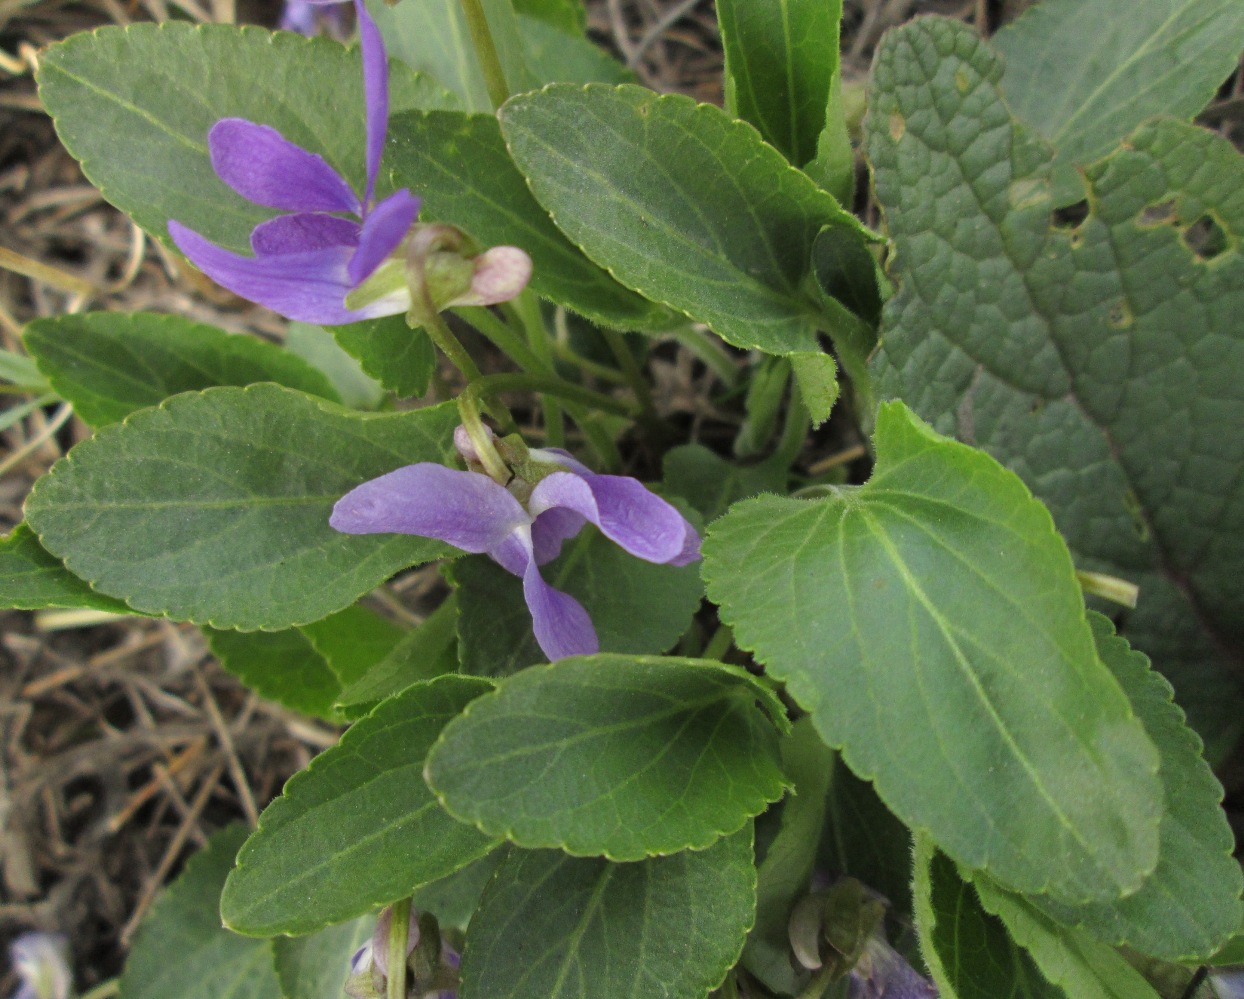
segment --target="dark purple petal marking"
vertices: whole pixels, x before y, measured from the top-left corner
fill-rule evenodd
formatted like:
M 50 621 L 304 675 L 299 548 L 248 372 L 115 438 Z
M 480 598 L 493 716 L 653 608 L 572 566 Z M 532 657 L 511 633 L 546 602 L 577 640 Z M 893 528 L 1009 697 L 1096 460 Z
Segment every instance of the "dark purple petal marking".
M 297 213 L 277 217 L 257 225 L 251 235 L 251 246 L 258 256 L 311 251 L 337 246 L 344 246 L 354 249 L 358 245 L 361 227 L 357 222 L 321 213 Z
M 488 477 L 429 463 L 421 463 L 403 467 L 357 486 L 336 503 L 329 522 L 336 530 L 352 534 L 403 533 L 438 539 L 470 553 L 484 553 L 500 546 L 513 531 L 529 524 L 531 519 L 512 495 Z
M 593 654 L 599 651 L 599 642 L 588 613 L 576 599 L 545 584 L 532 557 L 523 575 L 524 596 L 533 619 L 533 629 L 538 645 L 551 662 L 568 656 Z
M 584 516 L 573 510 L 565 507 L 553 507 L 539 514 L 532 526 L 533 549 L 537 565 L 544 565 L 556 558 L 560 553 L 564 541 L 571 539 L 579 533 L 586 522 Z
M 366 162 L 367 178 L 364 200 L 365 211 L 372 201 L 386 136 L 389 100 L 387 59 L 382 37 L 378 27 L 367 10 L 363 0 L 355 0 L 363 67 L 366 114 Z
M 402 242 L 418 214 L 420 201 L 404 188 L 395 192 L 377 205 L 366 217 L 359 237 L 358 248 L 349 265 L 350 280 L 356 286 L 362 283 Z
M 293 211 L 360 212 L 362 207 L 357 196 L 348 183 L 321 157 L 287 140 L 274 128 L 237 118 L 224 118 L 214 124 L 207 137 L 213 168 L 222 181 L 248 200 L 260 205 Z
M 265 306 L 290 319 L 325 325 L 350 323 L 384 313 L 346 309 L 343 299 L 351 289 L 347 269 L 353 249 L 341 246 L 306 252 L 254 257 L 241 256 L 218 246 L 172 219 L 168 224 L 169 233 L 180 251 L 202 272 L 227 289 L 248 300 Z

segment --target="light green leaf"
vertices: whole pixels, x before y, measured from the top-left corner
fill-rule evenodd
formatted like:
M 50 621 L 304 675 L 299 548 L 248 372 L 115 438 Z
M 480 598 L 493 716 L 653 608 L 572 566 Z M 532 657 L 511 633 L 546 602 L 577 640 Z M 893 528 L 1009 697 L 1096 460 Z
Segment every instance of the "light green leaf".
M 1201 741 L 1183 722 L 1183 712 L 1171 702 L 1172 690 L 1160 674 L 1150 670 L 1147 659 L 1114 634 L 1112 624 L 1101 615 L 1089 615 L 1101 657 L 1117 678 L 1159 751 L 1166 806 L 1159 829 L 1160 842 L 1158 867 L 1137 893 L 1116 901 L 1077 908 L 1054 904 L 1037 896 L 1030 900 L 1058 922 L 1084 926 L 1106 942 L 1126 944 L 1145 955 L 1189 963 L 1208 958 L 1232 936 L 1244 919 L 1240 898 L 1244 882 L 1239 863 L 1232 856 L 1234 839 L 1221 805 L 1223 789 L 1201 757 Z
M 263 811 L 258 829 L 240 852 L 221 899 L 221 913 L 227 925 L 250 935 L 304 934 L 351 918 L 410 894 L 413 889 L 450 874 L 491 850 L 496 843 L 471 827 L 456 822 L 440 808 L 420 776 L 425 755 L 447 721 L 459 714 L 468 702 L 490 688 L 486 681 L 463 677 L 443 677 L 391 698 L 348 730 L 338 745 L 326 751 L 287 783 L 282 795 Z
M 1115 0 L 1043 0 L 993 36 L 1006 68 L 1000 84 L 1014 113 L 1056 148 L 1057 203 L 1068 204 L 1083 198 L 1083 185 L 1073 169 L 1106 154 L 1144 120 L 1160 113 L 1191 119 L 1210 101 L 1221 84 L 1235 69 L 1244 41 L 1244 7 L 1235 0 L 1131 0 L 1123 17 Z
M 221 927 L 217 902 L 235 853 L 248 834 L 244 826 L 233 825 L 213 835 L 204 851 L 193 855 L 178 878 L 155 903 L 140 926 L 119 983 L 119 995 L 125 999 L 281 999 L 282 993 L 273 965 L 272 942 L 242 937 Z
M 425 220 L 447 222 L 459 226 L 482 245 L 517 245 L 532 257 L 534 269 L 530 287 L 537 293 L 607 326 L 650 329 L 667 327 L 678 320 L 668 311 L 627 290 L 568 241 L 534 198 L 507 152 L 496 118 L 491 115 L 470 115 L 447 112 L 414 112 L 394 118 L 390 132 L 388 151 L 395 183 L 417 189 L 422 199 L 421 215 Z
M 358 717 L 384 698 L 399 693 L 416 682 L 426 681 L 458 669 L 456 630 L 458 613 L 456 596 L 451 594 L 420 626 L 407 632 L 387 654 L 341 691 L 337 704 L 348 717 Z
M 583 84 L 597 82 L 618 84 L 635 82 L 635 74 L 580 32 L 570 35 L 562 28 L 544 20 L 521 16 L 518 20 L 528 63 L 540 84 L 563 82 Z
M 881 407 L 874 441 L 877 457 L 873 478 L 863 487 L 833 489 L 820 500 L 763 497 L 737 504 L 711 528 L 703 547 L 709 592 L 742 647 L 752 650 L 812 716 L 819 731 L 907 825 L 928 831 L 945 851 L 1024 891 L 1044 891 L 1067 902 L 1108 899 L 1137 889 L 1155 867 L 1162 800 L 1156 752 L 1116 681 L 1097 657 L 1071 560 L 1047 513 L 1017 478 L 982 452 L 937 436 L 898 402 Z
M 318 621 L 303 626 L 299 629 L 315 649 L 325 660 L 343 688 L 352 685 L 390 654 L 403 639 L 407 630 L 367 607 L 355 604 Z
M 803 403 L 807 407 L 814 429 L 828 420 L 839 394 L 840 388 L 837 376 L 838 367 L 832 355 L 819 351 L 791 355 L 792 370 L 799 386 Z
M 514 9 L 520 16 L 538 20 L 558 28 L 563 32 L 570 35 L 582 35 L 586 28 L 586 11 L 582 0 L 515 0 Z M 538 61 L 533 59 L 533 64 Z
M 143 410 L 78 445 L 37 483 L 26 503 L 28 520 L 43 545 L 78 575 L 136 609 L 223 628 L 276 630 L 317 620 L 349 604 L 398 570 L 453 551 L 437 541 L 404 535 L 344 535 L 332 529 L 327 522 L 334 502 L 358 484 L 411 462 L 449 460 L 457 411 L 452 404 L 400 413 L 363 415 L 272 384 L 244 388 L 225 387 L 176 396 L 154 409 Z
M 374 410 L 386 399 L 385 386 L 363 370 L 361 362 L 338 343 L 334 333 L 323 327 L 292 321 L 287 327 L 286 347 L 289 352 L 302 359 L 326 377 L 345 405 L 353 409 Z
M 364 180 L 364 106 L 359 52 L 326 39 L 310 39 L 288 32 L 171 20 L 161 24 L 138 24 L 74 35 L 40 55 L 40 97 L 56 123 L 58 135 L 103 196 L 168 245 L 166 222 L 173 218 L 233 251 L 250 253 L 249 236 L 255 224 L 278 213 L 249 203 L 219 180 L 211 166 L 206 141 L 208 130 L 220 118 L 234 116 L 274 126 L 288 139 L 322 156 L 360 191 Z M 390 112 L 444 104 L 438 89 L 401 66 L 392 73 Z
M 471 111 L 490 112 L 491 106 L 460 5 L 439 0 L 407 0 L 391 5 L 381 0 L 370 0 L 366 6 L 380 28 L 389 55 L 430 78 L 451 92 L 458 107 Z
M 448 726 L 427 759 L 426 778 L 446 808 L 456 817 L 525 847 L 557 846 L 576 856 L 603 855 L 619 861 L 704 847 L 737 830 L 782 794 L 784 784 L 774 723 L 755 704 L 762 697 L 767 711 L 783 711 L 746 672 L 709 661 L 601 654 L 563 659 L 550 665 L 528 668 L 507 679 Z
M 917 839 L 913 880 L 917 926 L 922 954 L 938 989 L 939 999 L 997 999 L 1002 996 L 1021 996 L 1025 999 L 1065 999 L 1065 993 L 1049 983 L 1010 936 L 1003 922 L 983 909 L 973 886 L 961 879 L 952 860 L 937 851 L 926 837 Z
M 592 618 L 603 652 L 656 655 L 672 648 L 691 623 L 704 595 L 698 564 L 679 567 L 648 562 L 634 557 L 590 527 L 564 546 L 559 558 L 540 569 L 546 583 L 577 598 Z M 529 611 L 523 596 L 522 581 L 483 555 L 458 561 L 451 572 L 458 587 L 459 608 L 458 631 L 460 657 L 464 672 L 487 676 L 504 676 L 524 666 L 548 661 L 535 642 Z
M 50 386 L 37 367 L 34 358 L 8 350 L 0 350 L 0 380 L 14 385 L 28 388 L 35 391 L 46 390 Z
M 401 314 L 334 327 L 331 331 L 338 344 L 359 362 L 362 371 L 399 397 L 422 397 L 427 391 L 437 363 L 436 353 L 427 332 L 420 328 L 412 329 Z
M 795 166 L 803 166 L 816 156 L 818 140 L 825 126 L 832 82 L 839 75 L 839 25 L 842 14 L 842 0 L 773 0 L 760 4 L 746 0 L 718 0 L 717 10 L 726 60 L 728 110 L 751 124 Z
M 1191 719 L 1227 747 L 1240 730 L 1239 649 L 1244 639 L 1244 479 L 1236 473 L 1244 460 L 1244 331 L 1237 320 L 1244 309 L 1244 160 L 1224 139 L 1172 120 L 1143 125 L 1114 155 L 1084 171 L 1091 192 L 1089 217 L 1074 229 L 1051 224 L 1050 153 L 1014 121 L 996 88 L 1002 65 L 988 48 L 965 26 L 927 17 L 886 36 L 875 63 L 866 145 L 897 252 L 891 269 L 901 288 L 885 309 L 882 349 L 876 362 L 878 395 L 899 396 L 941 430 L 984 448 L 1020 474 L 1051 510 L 1080 567 L 1112 573 L 1140 585 L 1140 601 L 1124 633 L 1170 677 Z M 1196 253 L 1196 223 L 1207 216 L 1227 235 L 1223 252 Z
M 0 538 L 0 607 L 8 609 L 36 610 L 48 608 L 81 608 L 121 614 L 135 613 L 124 602 L 95 591 L 86 582 L 69 571 L 62 562 L 41 546 L 37 537 L 27 524 L 21 522 L 7 535 Z
M 1015 941 L 1025 948 L 1045 977 L 1075 999 L 1157 999 L 1157 994 L 1144 978 L 1119 953 L 1084 930 L 1063 927 L 1040 911 L 1026 899 L 1002 889 L 985 875 L 978 872 L 971 875 L 983 909 L 1000 918 Z
M 511 850 L 490 883 L 470 925 L 462 965 L 461 999 L 700 999 L 720 983 L 741 950 L 753 914 L 755 881 L 750 826 L 707 849 L 620 865 L 598 858 L 573 858 L 559 852 Z
M 536 196 L 572 241 L 629 287 L 705 323 L 733 345 L 776 353 L 816 350 L 816 307 L 805 288 L 813 241 L 822 227 L 831 223 L 863 232 L 859 223 L 803 174 L 793 168 L 749 126 L 681 95 L 658 95 L 642 87 L 553 85 L 537 93 L 514 97 L 498 112 L 509 149 Z
M 300 358 L 256 337 L 230 334 L 218 328 L 174 316 L 151 313 L 96 312 L 37 319 L 26 326 L 22 339 L 44 375 L 63 398 L 73 403 L 77 414 L 94 428 L 119 421 L 136 410 L 155 405 L 178 393 L 222 385 L 244 386 L 258 382 L 271 381 L 334 401 L 342 401 L 326 378 Z
M 311 935 L 297 938 L 277 937 L 272 942 L 275 966 L 284 999 L 342 999 L 345 984 L 350 975 L 351 959 L 356 950 L 372 936 L 376 920 L 369 915 L 337 926 L 329 927 Z
M 664 488 L 669 494 L 683 498 L 710 522 L 722 514 L 732 503 L 764 492 L 785 493 L 788 474 L 780 456 L 755 464 L 731 463 L 700 444 L 689 444 L 676 446 L 664 455 Z
M 242 632 L 204 629 L 212 652 L 226 669 L 263 697 L 303 713 L 333 721 L 339 720 L 333 705 L 341 688 L 339 680 L 325 660 L 297 628 L 271 632 Z

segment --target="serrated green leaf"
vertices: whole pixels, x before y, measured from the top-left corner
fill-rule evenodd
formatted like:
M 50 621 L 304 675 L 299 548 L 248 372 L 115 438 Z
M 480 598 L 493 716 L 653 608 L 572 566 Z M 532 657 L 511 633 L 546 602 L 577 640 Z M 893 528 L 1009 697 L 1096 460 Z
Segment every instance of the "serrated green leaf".
M 790 359 L 793 373 L 799 386 L 802 400 L 807 409 L 814 429 L 828 420 L 839 394 L 840 388 L 837 376 L 838 367 L 832 355 L 820 351 L 791 354 Z
M 1046 978 L 1076 999 L 1157 999 L 1157 994 L 1144 978 L 1119 953 L 1084 930 L 1062 926 L 1041 912 L 1025 898 L 1000 888 L 987 876 L 978 872 L 971 876 L 983 909 L 1000 919 L 1016 942 L 1023 946 Z
M 490 883 L 470 925 L 462 965 L 461 999 L 678 999 L 703 999 L 722 979 L 739 954 L 753 913 L 755 880 L 750 826 L 706 849 L 619 865 L 599 858 L 573 858 L 556 851 L 511 850 Z
M 728 110 L 756 127 L 762 136 L 796 166 L 803 166 L 816 156 L 818 140 L 825 125 L 831 85 L 839 69 L 839 25 L 842 13 L 842 0 L 775 0 L 759 4 L 745 0 L 718 0 L 717 9 L 726 61 Z
M 387 654 L 341 691 L 337 703 L 347 717 L 358 717 L 384 698 L 399 693 L 416 682 L 426 681 L 458 669 L 456 630 L 458 613 L 456 596 L 451 594 L 420 626 L 407 632 Z
M 1124 631 L 1171 679 L 1194 720 L 1224 744 L 1240 732 L 1238 650 L 1244 637 L 1244 480 L 1236 473 L 1244 459 L 1244 379 L 1244 334 L 1237 319 L 1244 308 L 1244 159 L 1223 139 L 1188 125 L 1166 120 L 1144 125 L 1116 154 L 1084 171 L 1091 192 L 1088 218 L 1074 229 L 1051 224 L 1050 153 L 1015 122 L 998 92 L 999 60 L 972 31 L 956 23 L 922 18 L 886 36 L 875 63 L 866 145 L 896 248 L 897 295 L 887 304 L 876 374 L 879 395 L 899 396 L 940 429 L 985 448 L 1020 474 L 1049 508 L 1081 565 L 1138 582 L 1141 598 Z M 1226 247 L 1211 259 L 1197 255 L 1189 228 L 1207 214 L 1227 233 Z
M 442 543 L 406 535 L 341 535 L 327 524 L 334 501 L 362 482 L 412 462 L 449 460 L 457 411 L 453 404 L 393 414 L 362 414 L 271 384 L 244 388 L 223 387 L 173 397 L 158 408 L 141 411 L 78 445 L 37 483 L 26 503 L 28 521 L 46 548 L 103 592 L 125 599 L 135 609 L 224 628 L 273 630 L 315 621 L 347 605 L 398 570 L 453 551 Z
M 248 834 L 246 828 L 235 824 L 213 835 L 204 850 L 192 856 L 178 878 L 156 902 L 140 926 L 119 983 L 119 995 L 125 999 L 281 999 L 281 989 L 273 965 L 272 942 L 242 937 L 221 927 L 217 901 L 236 852 Z
M 859 222 L 745 125 L 716 108 L 680 95 L 657 95 L 641 86 L 553 86 L 511 99 L 498 113 L 509 149 L 536 196 L 571 240 L 625 285 L 705 323 L 734 345 L 779 354 L 816 349 L 816 309 L 804 287 L 814 238 L 823 226 L 833 224 L 863 232 Z M 659 176 L 659 183 L 641 182 Z
M 342 401 L 326 378 L 300 358 L 253 336 L 230 334 L 221 329 L 175 316 L 150 313 L 96 312 L 37 319 L 26 326 L 22 338 L 43 373 L 61 397 L 74 404 L 76 414 L 95 428 L 119 421 L 136 410 L 155 405 L 174 394 L 222 385 L 244 386 L 258 382 L 271 381 L 337 402 Z
M 564 546 L 560 557 L 540 570 L 548 584 L 578 599 L 591 616 L 603 652 L 653 654 L 668 651 L 688 627 L 704 596 L 697 563 L 681 567 L 650 563 L 634 557 L 590 527 Z M 459 599 L 458 635 L 460 660 L 465 672 L 486 676 L 501 676 L 548 659 L 535 643 L 530 614 L 523 596 L 522 581 L 485 556 L 462 559 L 452 568 Z
M 923 956 L 937 986 L 940 999 L 997 999 L 1002 996 L 1021 996 L 1027 999 L 1065 999 L 1066 994 L 1043 977 L 1028 955 L 1010 937 L 1003 922 L 983 909 L 973 887 L 960 878 L 953 861 L 937 851 L 926 838 L 917 838 L 914 868 L 914 891 L 917 929 Z
M 664 487 L 669 494 L 681 497 L 702 514 L 707 523 L 722 515 L 733 502 L 766 492 L 785 493 L 788 471 L 780 456 L 752 465 L 731 463 L 702 445 L 688 444 L 673 448 L 664 455 Z
M 392 652 L 404 637 L 407 630 L 369 608 L 355 604 L 318 621 L 302 626 L 300 630 L 319 654 L 323 657 L 338 680 L 341 688 L 354 684 Z
M 535 199 L 509 156 L 495 116 L 431 111 L 395 116 L 390 130 L 388 152 L 395 183 L 417 189 L 422 199 L 422 218 L 458 225 L 482 245 L 518 245 L 532 257 L 534 268 L 530 287 L 537 293 L 607 326 L 648 329 L 669 327 L 677 317 L 624 287 L 567 240 Z
M 361 64 L 358 53 L 328 39 L 310 39 L 288 32 L 171 20 L 159 25 L 141 24 L 77 34 L 41 53 L 38 77 L 42 102 L 54 118 L 59 136 L 107 200 L 131 216 L 143 228 L 170 246 L 166 223 L 172 217 L 232 251 L 250 253 L 249 234 L 255 225 L 277 213 L 248 202 L 218 179 L 211 165 L 206 142 L 208 129 L 220 118 L 234 116 L 274 126 L 289 140 L 321 155 L 360 191 L 364 181 L 364 109 Z M 439 89 L 400 66 L 391 73 L 390 111 L 442 105 Z
M 1006 65 L 1001 86 L 1014 113 L 1050 142 L 1057 151 L 1056 179 L 1062 205 L 1083 198 L 1083 187 L 1073 169 L 1106 154 L 1144 120 L 1160 113 L 1191 119 L 1210 101 L 1221 84 L 1235 69 L 1244 41 L 1244 7 L 1235 0 L 1131 0 L 1123 17 L 1115 0 L 1042 0 L 992 38 Z
M 263 697 L 303 713 L 333 721 L 339 720 L 333 705 L 341 688 L 339 680 L 326 661 L 297 628 L 271 632 L 244 632 L 204 629 L 211 649 L 223 667 Z
M 437 364 L 436 352 L 426 331 L 409 327 L 404 316 L 397 315 L 334 327 L 331 332 L 339 345 L 358 361 L 364 372 L 399 397 L 421 397 L 426 393 Z
M 703 547 L 709 592 L 742 647 L 751 649 L 811 715 L 822 735 L 909 826 L 926 829 L 949 855 L 987 870 L 1023 891 L 1044 891 L 1063 900 L 1109 899 L 1138 888 L 1155 866 L 1162 797 L 1156 752 L 1114 678 L 1098 659 L 1070 558 L 1046 511 L 1015 476 L 983 453 L 936 435 L 898 402 L 881 407 L 874 442 L 878 459 L 872 479 L 862 487 L 835 490 L 819 500 L 765 497 L 738 504 L 712 527 Z
M 361 362 L 339 344 L 333 332 L 323 327 L 294 321 L 288 324 L 285 345 L 288 351 L 303 360 L 326 377 L 344 404 L 352 409 L 375 410 L 386 398 L 385 387 L 363 369 Z
M 494 693 L 477 701 L 446 729 L 427 759 L 426 778 L 450 814 L 524 847 L 556 846 L 576 856 L 603 855 L 616 860 L 633 860 L 689 848 L 700 849 L 737 830 L 784 792 L 775 724 L 755 704 L 764 695 L 767 710 L 775 710 L 761 686 L 745 672 L 710 661 L 601 654 L 563 659 L 550 665 L 529 668 L 501 682 Z
M 414 888 L 445 876 L 487 853 L 496 843 L 469 826 L 457 823 L 439 807 L 420 775 L 425 755 L 447 721 L 491 686 L 486 681 L 464 677 L 442 677 L 392 698 L 349 729 L 338 745 L 326 751 L 288 782 L 281 796 L 264 810 L 258 828 L 240 852 L 221 899 L 221 913 L 227 925 L 247 934 L 305 934 L 408 896 Z
M 0 607 L 8 609 L 35 610 L 50 608 L 81 608 L 121 614 L 136 613 L 122 601 L 95 591 L 86 582 L 69 571 L 62 562 L 41 546 L 38 539 L 27 524 L 21 522 L 7 535 L 0 538 Z
M 284 999 L 342 999 L 345 984 L 350 975 L 351 959 L 356 950 L 372 936 L 376 920 L 369 915 L 340 925 L 329 927 L 310 935 L 296 938 L 278 937 L 273 940 L 274 965 Z
M 1183 712 L 1171 702 L 1172 690 L 1160 674 L 1150 670 L 1147 658 L 1116 637 L 1109 621 L 1098 614 L 1089 615 L 1100 656 L 1117 678 L 1159 750 L 1166 807 L 1159 828 L 1160 843 L 1158 867 L 1137 893 L 1116 901 L 1078 908 L 1054 904 L 1037 896 L 1029 900 L 1059 922 L 1083 926 L 1105 941 L 1127 945 L 1144 954 L 1172 961 L 1192 962 L 1208 958 L 1232 936 L 1244 918 L 1240 897 L 1244 882 L 1239 863 L 1232 857 L 1234 838 L 1220 805 L 1224 791 L 1200 755 L 1201 741 L 1183 722 Z

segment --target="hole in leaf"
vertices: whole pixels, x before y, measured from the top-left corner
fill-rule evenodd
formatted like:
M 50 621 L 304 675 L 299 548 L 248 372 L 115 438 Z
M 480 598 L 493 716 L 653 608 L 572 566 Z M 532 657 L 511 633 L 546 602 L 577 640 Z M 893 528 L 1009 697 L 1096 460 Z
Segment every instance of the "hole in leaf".
M 1051 215 L 1050 224 L 1052 229 L 1072 230 L 1076 229 L 1087 219 L 1089 212 L 1089 206 L 1087 200 L 1083 199 L 1075 203 L 1055 210 Z
M 1137 218 L 1137 224 L 1144 227 L 1154 227 L 1175 222 L 1177 218 L 1175 200 L 1168 200 L 1147 206 L 1142 210 Z
M 1181 241 L 1201 260 L 1212 260 L 1228 249 L 1230 241 L 1224 228 L 1211 216 L 1206 214 L 1181 230 Z

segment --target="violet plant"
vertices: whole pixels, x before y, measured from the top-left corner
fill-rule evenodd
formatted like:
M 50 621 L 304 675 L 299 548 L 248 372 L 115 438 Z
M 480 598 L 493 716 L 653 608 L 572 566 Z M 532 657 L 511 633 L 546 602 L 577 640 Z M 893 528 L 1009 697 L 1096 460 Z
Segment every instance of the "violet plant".
M 218 284 L 294 322 L 283 346 L 167 316 L 102 312 L 32 321 L 23 337 L 43 379 L 94 431 L 34 485 L 22 524 L 0 544 L 0 597 L 7 606 L 154 615 L 202 626 L 219 660 L 263 697 L 348 728 L 265 809 L 255 830 L 222 829 L 150 913 L 120 985 L 126 999 L 232 995 L 242 975 L 248 996 L 503 999 L 1045 997 L 1163 999 L 1232 989 L 1244 925 L 1241 872 L 1216 775 L 1239 761 L 1244 517 L 1244 160 L 1225 138 L 1196 123 L 1244 50 L 1244 7 L 1230 0 L 1135 0 L 1043 0 L 988 40 L 959 21 L 921 16 L 880 42 L 865 92 L 844 81 L 838 53 L 842 0 L 716 0 L 725 58 L 725 109 L 646 89 L 588 39 L 580 0 L 356 0 L 357 45 L 230 25 L 143 24 L 70 38 L 42 54 L 40 92 L 66 146 L 113 204 Z M 390 616 L 404 574 L 440 560 L 445 595 L 413 627 Z M 678 355 L 712 384 L 706 401 L 681 409 L 654 383 Z M 329 328 L 335 361 L 298 351 L 307 323 Z

